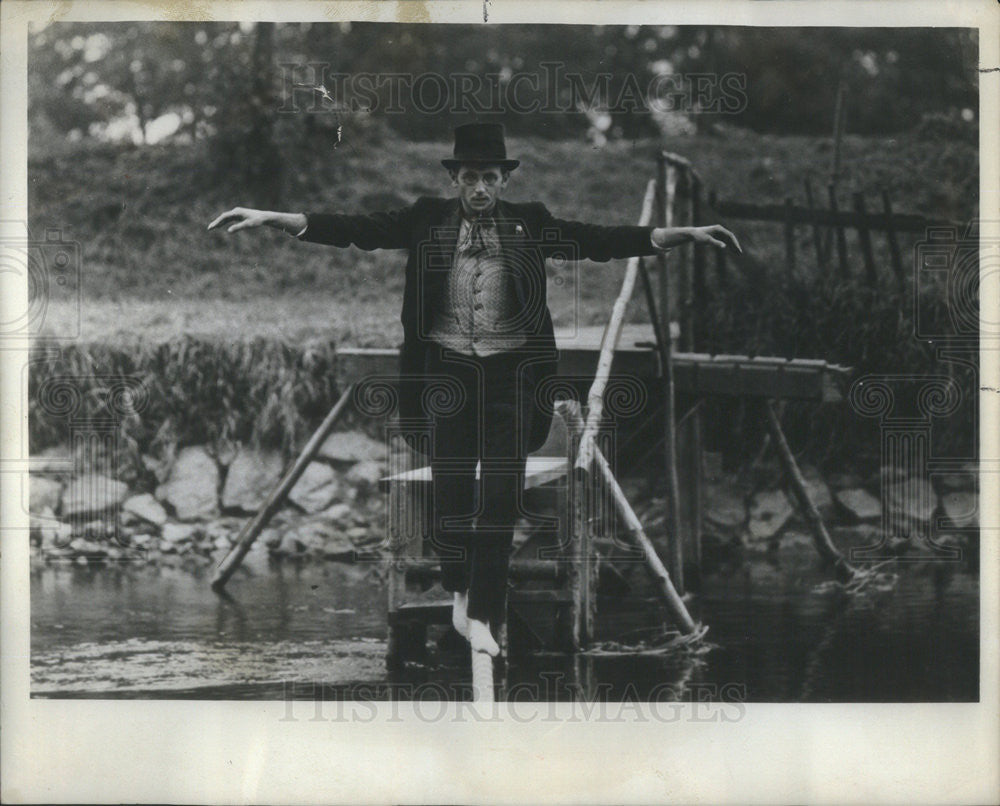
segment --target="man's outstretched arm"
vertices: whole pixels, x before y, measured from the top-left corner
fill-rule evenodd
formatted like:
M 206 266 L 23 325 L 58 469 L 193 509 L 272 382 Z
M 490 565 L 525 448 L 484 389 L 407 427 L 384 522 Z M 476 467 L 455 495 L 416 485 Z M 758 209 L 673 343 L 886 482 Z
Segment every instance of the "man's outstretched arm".
M 654 246 L 660 249 L 666 249 L 689 242 L 706 244 L 723 249 L 729 248 L 735 250 L 738 254 L 742 254 L 742 250 L 735 235 L 720 224 L 696 227 L 662 227 L 654 228 L 651 233 L 651 240 Z
M 707 244 L 719 248 L 728 248 L 742 254 L 737 238 L 729 231 L 720 225 L 700 227 L 661 227 L 626 225 L 609 226 L 555 218 L 543 205 L 539 205 L 541 216 L 541 233 L 552 229 L 556 234 L 556 238 L 544 239 L 560 252 L 563 248 L 561 244 L 571 243 L 578 257 L 602 262 L 612 259 L 652 255 L 657 252 L 690 242 Z
M 281 229 L 306 241 L 342 247 L 353 245 L 365 250 L 384 249 L 401 249 L 409 246 L 413 206 L 392 211 L 367 214 L 285 213 L 237 207 L 219 216 L 208 226 L 210 230 L 228 223 L 228 232 L 234 232 L 244 229 L 265 226 Z
M 288 213 L 258 210 L 249 208 L 236 207 L 220 215 L 208 225 L 207 229 L 212 230 L 229 223 L 227 231 L 231 233 L 244 229 L 268 226 L 282 230 L 292 234 L 298 234 L 307 227 L 307 217 L 301 213 Z

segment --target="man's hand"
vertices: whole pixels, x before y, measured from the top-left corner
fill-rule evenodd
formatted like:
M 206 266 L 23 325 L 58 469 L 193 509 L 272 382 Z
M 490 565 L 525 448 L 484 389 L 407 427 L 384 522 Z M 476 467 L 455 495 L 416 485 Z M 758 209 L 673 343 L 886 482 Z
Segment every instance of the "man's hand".
M 207 229 L 212 230 L 230 222 L 227 232 L 231 233 L 244 229 L 255 228 L 263 226 L 269 226 L 281 229 L 294 234 L 299 232 L 305 228 L 307 221 L 305 215 L 298 213 L 285 213 L 237 207 L 222 214 L 209 224 Z
M 724 249 L 728 247 L 734 249 L 738 254 L 742 254 L 742 250 L 735 235 L 720 224 L 700 227 L 665 227 L 655 228 L 652 233 L 652 241 L 657 247 L 665 249 L 689 242 L 708 244 L 717 248 Z

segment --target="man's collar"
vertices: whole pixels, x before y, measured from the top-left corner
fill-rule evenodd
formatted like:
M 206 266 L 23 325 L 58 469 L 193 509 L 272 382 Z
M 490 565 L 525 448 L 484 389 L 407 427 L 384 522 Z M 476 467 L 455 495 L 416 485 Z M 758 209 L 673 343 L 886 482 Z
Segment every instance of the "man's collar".
M 497 216 L 499 205 L 499 201 L 495 203 L 493 207 L 488 211 L 475 215 L 469 215 L 460 201 L 458 205 L 460 217 L 463 220 L 471 222 L 480 221 L 485 223 L 490 222 Z

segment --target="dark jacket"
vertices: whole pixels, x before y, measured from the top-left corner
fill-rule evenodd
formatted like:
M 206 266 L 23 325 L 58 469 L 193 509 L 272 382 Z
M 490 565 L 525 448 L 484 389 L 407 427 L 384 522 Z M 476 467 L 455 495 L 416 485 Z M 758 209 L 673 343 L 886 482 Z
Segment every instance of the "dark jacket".
M 302 240 L 342 247 L 353 245 L 363 249 L 408 249 L 401 317 L 404 335 L 400 358 L 400 418 L 418 421 L 426 416 L 422 407 L 424 355 L 434 314 L 445 288 L 456 245 L 460 224 L 460 201 L 456 198 L 420 197 L 414 204 L 394 211 L 365 214 L 307 214 L 307 225 Z M 541 202 L 510 203 L 500 200 L 494 214 L 506 266 L 514 280 L 514 291 L 528 321 L 529 340 L 519 351 L 523 353 L 525 392 L 533 394 L 546 379 L 556 374 L 558 357 L 546 295 L 545 259 L 605 261 L 655 253 L 649 237 L 653 227 L 596 225 L 555 218 Z M 537 450 L 547 437 L 552 415 L 551 401 L 536 397 L 536 412 L 528 442 L 529 451 Z

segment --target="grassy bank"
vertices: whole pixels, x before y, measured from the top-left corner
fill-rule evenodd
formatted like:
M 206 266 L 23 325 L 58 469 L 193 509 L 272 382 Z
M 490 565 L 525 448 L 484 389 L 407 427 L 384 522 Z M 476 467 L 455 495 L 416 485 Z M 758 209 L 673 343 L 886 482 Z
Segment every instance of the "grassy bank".
M 82 245 L 85 340 L 145 330 L 151 317 L 149 307 L 131 308 L 134 301 L 160 307 L 167 322 L 184 311 L 184 332 L 252 336 L 280 321 L 294 336 L 319 328 L 339 341 L 392 343 L 402 287 L 402 254 L 340 250 L 302 243 L 274 231 L 241 233 L 207 232 L 204 227 L 219 212 L 237 204 L 254 205 L 254 199 L 234 176 L 215 176 L 201 145 L 122 148 L 88 145 L 58 153 L 30 154 L 29 223 L 34 233 L 53 227 Z M 358 211 L 400 207 L 420 195 L 452 193 L 438 159 L 448 151 L 447 144 L 408 143 L 383 134 L 359 142 L 349 138 L 339 150 L 317 150 L 302 142 L 284 143 L 285 172 L 280 205 L 283 209 Z M 598 151 L 583 144 L 513 140 L 508 149 L 523 160 L 507 192 L 511 200 L 543 199 L 556 215 L 600 222 L 634 222 L 657 146 L 656 142 L 614 143 Z M 903 134 L 895 139 L 846 138 L 843 155 L 842 204 L 855 189 L 874 194 L 883 186 L 891 192 L 897 209 L 964 221 L 977 213 L 976 150 L 967 144 L 934 142 Z M 831 159 L 829 141 L 815 138 L 765 136 L 736 130 L 712 136 L 672 138 L 664 146 L 689 158 L 720 198 L 765 202 L 802 197 L 805 178 L 822 189 Z M 620 285 L 623 265 L 586 263 L 581 267 L 580 310 L 586 325 L 604 321 L 608 299 Z M 198 307 L 214 299 L 228 304 L 264 301 L 282 312 L 280 318 L 249 316 L 222 329 Z M 736 224 L 757 260 L 777 268 L 782 249 L 781 230 Z M 570 299 L 554 290 L 553 311 L 557 319 L 568 315 Z M 64 313 L 55 309 L 52 324 Z

